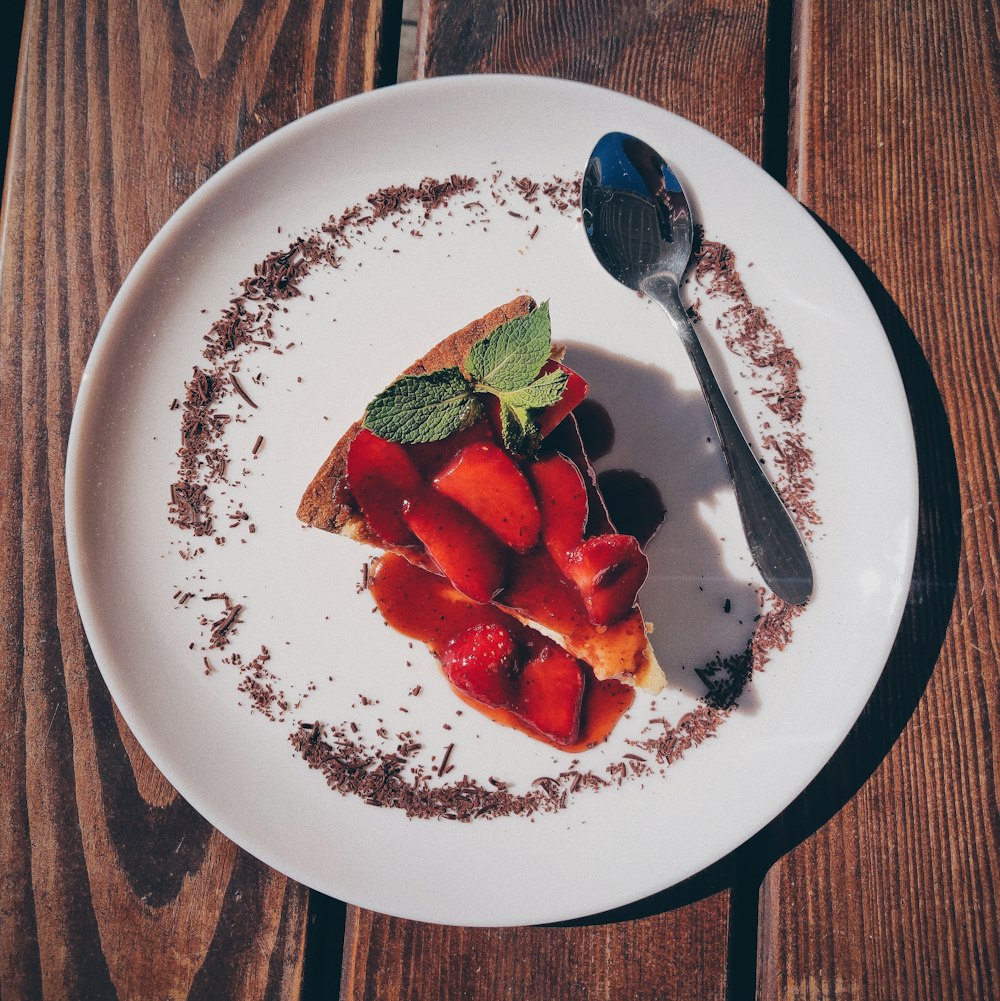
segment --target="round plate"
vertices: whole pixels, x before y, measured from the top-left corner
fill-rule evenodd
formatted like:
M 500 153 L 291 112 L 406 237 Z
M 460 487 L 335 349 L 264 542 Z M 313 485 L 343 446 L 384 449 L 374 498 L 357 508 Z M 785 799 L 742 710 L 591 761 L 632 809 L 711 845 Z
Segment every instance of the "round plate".
M 191 196 L 142 255 L 109 312 L 84 373 L 72 428 L 67 471 L 67 538 L 78 605 L 94 653 L 124 718 L 158 767 L 196 809 L 243 848 L 301 882 L 346 901 L 409 918 L 453 924 L 498 925 L 560 921 L 628 903 L 681 881 L 728 853 L 777 815 L 818 773 L 858 717 L 886 661 L 907 596 L 916 536 L 916 459 L 905 396 L 884 332 L 848 265 L 806 211 L 758 167 L 718 139 L 677 116 L 612 92 L 552 79 L 480 76 L 406 84 L 344 101 L 298 120 L 242 154 Z M 607 744 L 578 756 L 580 767 L 601 773 L 660 717 L 676 720 L 705 693 L 694 669 L 745 645 L 759 607 L 754 575 L 710 421 L 683 351 L 658 309 L 607 278 L 593 259 L 575 209 L 511 196 L 513 178 L 572 178 L 581 172 L 597 138 L 612 129 L 635 133 L 661 151 L 682 178 L 708 236 L 732 247 L 752 300 L 764 308 L 801 364 L 804 440 L 815 456 L 813 500 L 822 519 L 809 544 L 816 575 L 815 598 L 794 623 L 793 639 L 755 679 L 714 737 L 644 779 L 575 792 L 558 812 L 460 823 L 419 819 L 335 793 L 293 751 L 287 739 L 299 720 L 358 724 L 363 734 L 415 732 L 433 769 L 452 744 L 450 778 L 499 776 L 519 789 L 568 767 L 567 755 L 461 708 L 427 652 L 384 626 L 358 582 L 367 552 L 346 539 L 302 527 L 294 517 L 300 495 L 332 445 L 377 391 L 444 335 L 523 291 L 551 302 L 554 334 L 615 421 L 615 448 L 600 464 L 636 469 L 658 484 L 668 517 L 649 549 L 652 571 L 641 598 L 671 688 L 653 701 L 643 694 Z M 397 227 L 384 220 L 345 249 L 340 267 L 316 268 L 274 323 L 282 352 L 247 355 L 239 376 L 257 408 L 231 406 L 229 491 L 216 502 L 224 543 L 187 537 L 166 519 L 170 485 L 177 477 L 180 414 L 172 405 L 201 359 L 204 336 L 260 260 L 378 189 L 456 173 L 480 178 L 479 190 L 426 217 L 419 211 Z M 700 302 L 709 351 L 752 439 L 766 434 L 765 414 L 744 363 L 712 335 L 712 301 Z M 254 710 L 228 654 L 250 660 L 264 644 L 289 707 L 273 722 Z M 242 621 L 227 650 L 205 650 L 216 589 L 244 605 Z M 224 517 L 241 504 L 254 530 Z

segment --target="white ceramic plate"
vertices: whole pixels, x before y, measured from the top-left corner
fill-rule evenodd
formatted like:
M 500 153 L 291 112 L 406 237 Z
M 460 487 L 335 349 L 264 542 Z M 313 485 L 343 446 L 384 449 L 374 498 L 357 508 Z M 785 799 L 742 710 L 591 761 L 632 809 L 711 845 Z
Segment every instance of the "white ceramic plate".
M 567 919 L 630 902 L 679 882 L 735 848 L 779 813 L 821 769 L 856 720 L 884 667 L 904 606 L 916 542 L 917 474 L 911 426 L 899 375 L 874 311 L 846 263 L 806 212 L 756 166 L 718 139 L 679 117 L 612 92 L 556 80 L 482 76 L 408 84 L 344 101 L 295 122 L 247 151 L 205 184 L 164 227 L 131 272 L 107 317 L 83 376 L 71 434 L 67 475 L 67 537 L 79 608 L 97 661 L 126 720 L 157 765 L 196 809 L 245 849 L 299 881 L 349 902 L 411 918 L 455 924 L 521 924 Z M 692 194 L 707 234 L 733 247 L 753 300 L 766 308 L 803 365 L 804 429 L 815 456 L 815 500 L 823 520 L 810 544 L 817 590 L 788 647 L 759 675 L 718 734 L 660 774 L 594 793 L 577 793 L 560 813 L 465 823 L 416 819 L 336 794 L 290 750 L 288 734 L 296 719 L 414 728 L 437 759 L 450 741 L 457 772 L 521 783 L 566 766 L 559 752 L 458 708 L 429 655 L 385 627 L 356 585 L 366 553 L 353 543 L 296 524 L 298 496 L 333 443 L 376 391 L 443 335 L 523 290 L 551 300 L 554 332 L 617 422 L 617 449 L 602 465 L 635 467 L 657 482 L 671 513 L 649 550 L 654 570 L 642 598 L 672 690 L 651 705 L 643 696 L 607 746 L 586 753 L 581 766 L 601 769 L 656 715 L 679 718 L 701 691 L 692 669 L 745 643 L 756 606 L 754 578 L 706 411 L 682 350 L 657 310 L 602 274 L 574 214 L 513 204 L 528 220 L 509 215 L 481 186 L 489 222 L 473 225 L 474 209 L 439 213 L 418 237 L 384 224 L 346 253 L 343 267 L 314 272 L 283 318 L 278 340 L 296 344 L 285 355 L 248 357 L 241 374 L 259 406 L 226 433 L 241 485 L 230 494 L 251 513 L 257 531 L 220 529 L 229 541 L 188 562 L 179 557 L 181 533 L 166 521 L 166 501 L 177 467 L 178 414 L 169 407 L 200 358 L 202 336 L 261 258 L 380 187 L 447 175 L 569 177 L 582 170 L 595 140 L 611 129 L 639 134 L 670 159 Z M 171 596 L 186 588 L 199 595 L 222 587 L 247 607 L 232 648 L 248 658 L 267 643 L 281 687 L 304 705 L 276 724 L 238 704 L 236 669 L 202 672 L 201 597 L 179 608 Z M 709 348 L 752 435 L 761 435 L 760 408 L 739 361 L 714 340 Z M 256 458 L 249 455 L 258 433 L 266 440 Z

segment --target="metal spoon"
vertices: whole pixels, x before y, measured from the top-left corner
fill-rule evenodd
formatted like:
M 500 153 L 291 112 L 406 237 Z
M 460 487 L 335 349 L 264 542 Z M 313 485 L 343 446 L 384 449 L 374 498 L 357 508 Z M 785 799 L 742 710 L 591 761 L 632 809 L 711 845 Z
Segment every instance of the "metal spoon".
M 607 134 L 597 143 L 587 166 L 582 187 L 583 223 L 597 260 L 617 281 L 652 298 L 664 309 L 681 338 L 697 374 L 717 429 L 731 478 L 751 555 L 768 587 L 784 601 L 797 605 L 806 604 L 813 590 L 813 576 L 806 550 L 792 519 L 756 459 L 724 397 L 680 298 L 679 287 L 690 261 L 693 242 L 693 221 L 690 206 L 678 179 L 657 152 L 637 138 L 618 132 Z

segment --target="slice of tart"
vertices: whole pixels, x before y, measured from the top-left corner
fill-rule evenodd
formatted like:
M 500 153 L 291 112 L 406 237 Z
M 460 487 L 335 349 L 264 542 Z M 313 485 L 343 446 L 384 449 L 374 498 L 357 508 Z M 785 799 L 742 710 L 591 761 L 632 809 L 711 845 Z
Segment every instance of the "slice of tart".
M 443 340 L 371 402 L 364 417 L 345 432 L 306 490 L 297 513 L 302 522 L 389 552 L 372 573 L 372 592 L 387 622 L 430 645 L 454 687 L 468 699 L 560 746 L 577 746 L 604 684 L 605 703 L 624 685 L 657 692 L 664 684 L 636 598 L 649 566 L 636 539 L 613 530 L 572 412 L 588 392 L 585 380 L 561 363 L 562 352 L 550 344 L 547 308 L 522 295 Z

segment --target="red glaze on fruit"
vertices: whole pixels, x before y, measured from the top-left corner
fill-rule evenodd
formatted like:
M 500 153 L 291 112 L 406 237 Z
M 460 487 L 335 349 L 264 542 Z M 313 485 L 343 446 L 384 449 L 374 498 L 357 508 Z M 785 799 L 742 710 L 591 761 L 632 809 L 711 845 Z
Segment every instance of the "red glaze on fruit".
M 571 655 L 593 665 L 599 679 L 640 671 L 647 655 L 645 625 L 635 604 L 636 592 L 647 574 L 647 562 L 635 542 L 613 534 L 571 412 L 588 391 L 585 380 L 552 361 L 543 371 L 567 370 L 567 389 L 542 426 L 552 432 L 536 460 L 510 454 L 501 447 L 490 398 L 486 400 L 486 418 L 438 442 L 397 446 L 363 430 L 357 436 L 348 457 L 348 484 L 372 531 L 414 564 L 441 575 L 475 602 L 491 602 L 557 635 Z
M 541 534 L 547 549 L 558 567 L 565 573 L 569 554 L 581 544 L 588 515 L 588 499 L 586 486 L 578 466 L 559 452 L 527 465 L 527 470 L 534 486 L 541 514 Z
M 549 360 L 539 374 L 545 374 L 560 369 L 568 374 L 567 384 L 560 399 L 553 405 L 536 414 L 542 437 L 548 435 L 586 396 L 589 390 L 589 385 L 580 375 L 560 363 Z
M 570 420 L 563 420 L 560 424 L 547 438 L 545 444 L 545 452 L 549 454 L 560 452 L 580 469 L 586 487 L 588 503 L 587 522 L 583 535 L 588 536 L 617 532 L 612 523 L 597 484 L 598 476 L 591 464 L 582 439 L 575 411 Z
M 624 618 L 636 604 L 638 591 L 648 575 L 648 562 L 634 537 L 622 535 L 600 535 L 584 541 L 567 559 L 567 573 L 582 595 L 591 622 L 598 626 L 608 626 Z
M 502 542 L 520 553 L 525 553 L 534 547 L 538 540 L 541 520 L 538 506 L 531 488 L 524 475 L 507 452 L 494 443 L 478 443 L 464 448 L 456 454 L 452 462 L 434 479 L 433 484 L 438 491 L 456 502 L 472 514 Z
M 560 745 L 573 744 L 579 736 L 585 684 L 585 677 L 579 662 L 556 645 L 545 646 L 539 655 L 527 661 L 523 666 L 518 677 L 517 700 L 512 709 L 525 722 L 550 741 Z
M 405 446 L 409 455 L 426 479 L 430 480 L 452 461 L 457 452 L 472 444 L 486 442 L 494 442 L 495 437 L 488 421 L 480 420 L 470 426 L 460 430 L 440 441 L 425 443 L 409 444 Z
M 540 546 L 533 551 L 513 561 L 504 587 L 496 599 L 499 604 L 538 623 L 542 627 L 562 636 L 568 636 L 584 631 L 592 631 L 582 597 L 573 582 L 559 572 L 547 550 Z
M 488 602 L 499 592 L 504 582 L 507 557 L 505 548 L 480 522 L 455 502 L 431 489 L 427 489 L 403 502 L 403 517 L 407 526 L 420 541 L 442 572 L 459 591 L 478 602 Z
M 580 751 L 604 741 L 635 698 L 633 689 L 617 681 L 596 681 L 587 669 L 567 655 L 553 641 L 505 614 L 494 605 L 478 605 L 457 592 L 445 579 L 411 564 L 400 555 L 388 554 L 378 558 L 371 572 L 368 586 L 386 623 L 406 635 L 425 643 L 438 658 L 460 698 L 491 719 L 567 751 Z M 471 691 L 474 682 L 464 687 L 451 678 L 445 658 L 454 666 L 462 657 L 463 636 L 497 637 L 497 648 L 503 660 L 503 641 L 499 629 L 511 637 L 516 659 L 524 663 L 512 673 L 514 689 L 507 704 L 490 705 Z M 585 683 L 577 720 L 578 734 L 569 744 L 564 741 L 571 729 L 576 697 L 574 676 L 563 660 L 570 660 Z M 541 667 L 550 666 L 553 683 L 549 684 Z M 552 707 L 546 708 L 546 693 L 551 694 Z M 527 673 L 529 682 L 522 681 L 528 664 L 534 664 Z M 483 649 L 489 651 L 492 644 L 484 642 Z
M 347 479 L 350 492 L 360 507 L 371 530 L 386 542 L 393 545 L 408 546 L 414 545 L 416 540 L 403 519 L 403 502 L 424 488 L 423 478 L 403 446 L 383 439 L 363 427 L 355 437 L 350 447 L 347 460 Z
M 511 706 L 515 696 L 515 681 L 517 670 L 517 650 L 510 631 L 500 623 L 480 623 L 457 635 L 448 645 L 441 656 L 441 662 L 446 676 L 454 686 L 476 701 L 488 706 Z
M 634 608 L 623 618 L 608 626 L 595 626 L 591 621 L 583 597 L 575 584 L 559 573 L 547 551 L 541 546 L 531 553 L 514 561 L 510 569 L 507 584 L 495 600 L 502 607 L 558 635 L 569 652 L 593 667 L 597 676 L 602 678 L 640 670 L 645 660 L 647 643 L 645 625 L 640 612 Z

